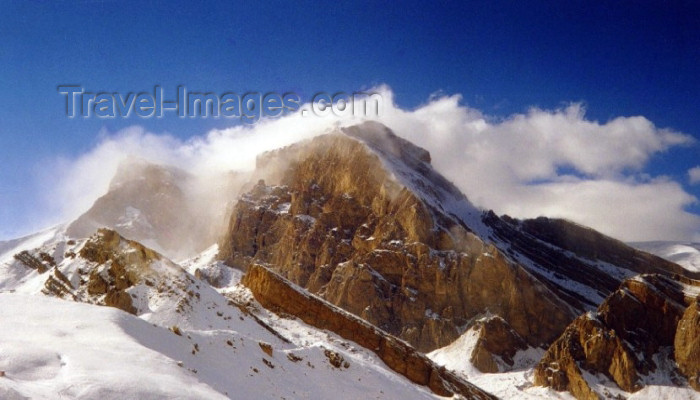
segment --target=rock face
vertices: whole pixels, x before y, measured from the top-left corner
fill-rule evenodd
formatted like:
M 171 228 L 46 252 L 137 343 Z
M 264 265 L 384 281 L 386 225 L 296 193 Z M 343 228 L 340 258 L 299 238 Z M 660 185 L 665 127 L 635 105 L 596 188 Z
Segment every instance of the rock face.
M 455 340 L 472 321 L 489 314 L 500 316 L 529 346 L 548 346 L 578 314 L 595 309 L 623 280 L 643 272 L 686 273 L 676 265 L 628 247 L 594 231 L 562 220 L 542 219 L 520 221 L 475 209 L 458 189 L 431 168 L 429 153 L 396 136 L 380 123 L 365 123 L 259 156 L 255 183 L 239 200 L 233 210 L 226 234 L 219 243 L 219 257 L 229 265 L 245 270 L 253 262 L 266 265 L 294 283 L 427 352 L 444 346 Z
M 494 399 L 496 398 L 439 367 L 409 345 L 385 333 L 368 323 L 312 295 L 305 293 L 302 289 L 263 266 L 251 265 L 242 282 L 252 291 L 256 300 L 267 309 L 296 316 L 305 322 L 318 328 L 330 330 L 347 339 L 375 352 L 390 368 L 406 377 L 413 382 L 428 387 L 436 394 L 447 397 L 457 394 L 468 399 Z
M 421 351 L 428 351 L 447 345 L 460 335 L 460 328 L 487 311 L 500 316 L 530 345 L 543 346 L 554 340 L 577 313 L 536 278 L 498 249 L 475 234 L 483 225 L 480 214 L 454 186 L 431 169 L 428 153 L 397 137 L 381 125 L 371 124 L 327 135 L 262 156 L 258 161 L 258 170 L 265 172 L 266 181 L 260 181 L 235 205 L 226 236 L 220 241 L 220 257 L 228 264 L 245 270 L 251 262 L 268 265 L 287 279 L 332 303 L 409 342 Z
M 696 279 L 700 278 L 700 274 L 685 270 L 680 266 L 653 255 L 632 248 L 619 241 L 604 235 L 594 230 L 568 221 L 543 217 L 521 221 L 505 216 L 501 218 L 492 213 L 488 213 L 483 220 L 492 228 L 497 241 L 507 244 L 506 252 L 521 263 L 528 271 L 537 277 L 559 296 L 581 312 L 594 309 L 610 294 L 617 289 L 623 280 L 641 273 L 655 273 L 664 275 L 677 274 Z
M 139 159 L 129 158 L 121 163 L 110 184 L 108 192 L 97 200 L 89 210 L 69 225 L 67 232 L 70 237 L 81 238 L 87 237 L 100 228 L 107 227 L 131 239 L 136 240 L 171 257 L 180 258 L 198 253 L 216 241 L 220 232 L 224 229 L 220 221 L 224 221 L 227 212 L 225 199 L 234 196 L 242 182 L 240 175 L 234 174 L 224 175 L 212 180 L 209 192 L 218 192 L 216 196 L 204 192 L 195 177 L 177 168 L 158 165 Z
M 13 266 L 37 271 L 40 264 L 44 272 L 38 274 L 44 282 L 41 292 L 47 295 L 87 303 L 114 307 L 138 316 L 159 312 L 160 317 L 174 321 L 185 320 L 201 321 L 204 317 L 196 314 L 203 314 L 216 320 L 220 319 L 212 310 L 201 305 L 205 300 L 202 294 L 218 296 L 213 289 L 155 251 L 135 241 L 126 239 L 113 230 L 101 229 L 86 239 L 63 241 L 20 253 Z
M 500 372 L 524 366 L 537 351 L 518 357 L 517 352 L 530 347 L 549 348 L 533 373 L 536 383 L 571 392 L 578 398 L 599 398 L 592 380 L 604 375 L 626 392 L 634 392 L 651 382 L 650 373 L 666 375 L 672 384 L 700 387 L 700 326 L 698 273 L 637 250 L 592 230 L 564 220 L 541 218 L 521 221 L 476 209 L 457 188 L 432 169 L 429 154 L 376 123 L 364 123 L 260 156 L 246 193 L 229 209 L 221 200 L 199 203 L 192 177 L 182 171 L 134 161 L 120 168 L 107 194 L 68 228 L 70 236 L 81 238 L 18 253 L 7 269 L 16 277 L 38 276 L 44 294 L 115 307 L 137 315 L 150 315 L 157 310 L 161 323 L 180 333 L 180 327 L 167 324 L 189 313 L 210 315 L 183 319 L 209 322 L 227 318 L 212 310 L 207 303 L 223 297 L 209 286 L 228 287 L 236 274 L 228 265 L 246 272 L 243 282 L 265 308 L 298 317 L 319 328 L 330 330 L 375 352 L 392 369 L 443 396 L 491 397 L 421 355 L 461 339 L 470 346 L 450 346 L 482 372 Z M 203 249 L 221 229 L 218 262 L 197 268 L 193 277 L 149 247 L 176 253 L 185 248 Z M 325 357 L 337 368 L 347 368 L 341 357 L 329 350 Z M 222 182 L 222 196 L 233 193 L 235 178 Z M 114 227 L 83 238 L 101 225 Z M 269 357 L 273 349 L 260 345 Z M 220 222 L 208 224 L 216 214 Z
M 553 387 L 557 390 L 568 390 L 579 399 L 599 398 L 584 377 L 583 371 L 603 374 L 627 392 L 635 392 L 644 386 L 646 376 L 662 367 L 653 360 L 668 358 L 668 353 L 673 352 L 681 371 L 673 367 L 663 372 L 680 385 L 679 372 L 691 380 L 697 379 L 698 357 L 698 331 L 697 300 L 691 296 L 699 290 L 700 282 L 684 279 L 680 282 L 664 276 L 652 274 L 639 276 L 624 282 L 621 287 L 607 298 L 595 313 L 591 312 L 578 317 L 551 346 L 535 369 L 535 384 Z
M 78 254 L 83 258 L 103 266 L 102 268 L 94 268 L 89 273 L 87 283 L 87 293 L 92 296 L 104 296 L 103 300 L 105 305 L 118 308 L 133 314 L 138 310 L 133 306 L 131 296 L 126 290 L 143 281 L 152 262 L 161 258 L 156 252 L 143 246 L 137 242 L 127 241 L 126 246 L 131 247 L 132 251 L 124 252 L 122 246 L 124 246 L 123 239 L 117 232 L 101 228 L 92 240 L 87 241 Z
M 699 300 L 697 297 L 686 310 L 678 324 L 674 342 L 674 356 L 681 372 L 687 377 L 690 384 L 694 389 L 700 391 L 700 309 Z
M 497 316 L 482 318 L 475 323 L 471 329 L 475 329 L 479 331 L 479 335 L 473 350 L 469 357 L 470 362 L 480 371 L 486 373 L 495 373 L 510 370 L 514 365 L 514 356 L 518 350 L 526 350 L 527 344 L 505 320 Z

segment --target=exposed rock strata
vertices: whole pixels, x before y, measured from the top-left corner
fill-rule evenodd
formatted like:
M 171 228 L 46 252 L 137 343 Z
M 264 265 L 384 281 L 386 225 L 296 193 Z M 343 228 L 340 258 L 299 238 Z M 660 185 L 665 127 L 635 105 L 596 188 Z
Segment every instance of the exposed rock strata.
M 199 292 L 205 289 L 202 282 L 196 280 L 180 267 L 153 250 L 135 241 L 124 238 L 115 231 L 107 229 L 101 229 L 89 238 L 76 241 L 69 241 L 73 244 L 60 243 L 52 250 L 54 257 L 37 249 L 25 252 L 25 256 L 36 260 L 41 258 L 46 268 L 44 286 L 41 290 L 44 294 L 77 301 L 114 307 L 136 315 L 141 315 L 162 308 L 174 318 L 191 313 L 194 309 L 194 305 L 201 301 Z M 68 245 L 70 250 L 61 255 L 61 249 Z
M 659 367 L 653 357 L 673 355 L 676 340 L 680 368 L 669 371 L 681 385 L 684 378 L 697 379 L 694 335 L 696 320 L 684 314 L 690 300 L 677 289 L 692 282 L 693 274 L 668 261 L 634 249 L 595 231 L 564 220 L 541 218 L 522 221 L 477 210 L 454 186 L 430 167 L 430 154 L 375 124 L 362 124 L 259 156 L 255 180 L 233 209 L 226 234 L 219 243 L 221 260 L 245 271 L 252 265 L 265 265 L 293 283 L 427 352 L 449 344 L 483 316 L 497 316 L 493 325 L 482 326 L 483 336 L 469 358 L 480 370 L 492 372 L 508 366 L 517 350 L 527 346 L 550 346 L 538 369 L 538 382 L 575 393 L 578 397 L 597 397 L 584 378 L 584 369 L 606 375 L 627 392 L 643 387 L 647 374 Z M 684 334 L 678 336 L 676 327 L 684 318 Z M 640 281 L 628 278 L 650 273 Z
M 697 382 L 698 362 L 698 328 L 697 301 L 689 294 L 698 290 L 700 283 L 687 280 L 683 283 L 660 275 L 643 275 L 626 281 L 599 306 L 598 311 L 585 314 L 576 319 L 550 347 L 535 370 L 535 384 L 549 386 L 559 390 L 568 390 L 579 399 L 598 398 L 584 377 L 583 371 L 603 374 L 627 392 L 636 392 L 644 386 L 644 377 L 661 367 L 654 362 L 655 356 L 664 354 L 670 348 L 680 368 L 663 371 L 681 384 L 678 375 L 683 374 L 692 382 Z
M 91 240 L 87 241 L 85 245 L 80 251 L 80 256 L 101 266 L 91 270 L 88 276 L 87 287 L 87 293 L 92 296 L 104 296 L 103 300 L 105 305 L 118 308 L 133 314 L 138 310 L 133 306 L 131 295 L 126 290 L 143 281 L 144 274 L 148 271 L 151 262 L 161 258 L 156 252 L 136 242 L 123 239 L 117 232 L 102 228 Z M 131 251 L 124 251 L 124 247 L 129 247 Z
M 438 366 L 404 342 L 395 338 L 364 321 L 330 304 L 315 296 L 307 294 L 300 288 L 263 266 L 251 265 L 242 281 L 252 292 L 256 300 L 267 309 L 296 316 L 305 322 L 318 328 L 330 330 L 341 336 L 375 352 L 382 361 L 391 369 L 407 377 L 412 382 L 429 387 L 435 393 L 442 396 L 460 395 L 470 399 L 495 399 L 495 397 L 460 379 L 453 374 Z
M 568 221 L 543 217 L 522 221 L 513 219 L 507 216 L 499 217 L 490 212 L 486 215 L 484 221 L 493 229 L 496 239 L 507 244 L 506 253 L 520 262 L 528 271 L 536 276 L 559 296 L 581 312 L 594 309 L 626 279 L 641 273 L 656 273 L 666 275 L 676 274 L 696 279 L 700 278 L 700 274 L 687 271 L 678 265 L 650 254 L 632 248 L 617 240 L 604 235 L 594 230 Z

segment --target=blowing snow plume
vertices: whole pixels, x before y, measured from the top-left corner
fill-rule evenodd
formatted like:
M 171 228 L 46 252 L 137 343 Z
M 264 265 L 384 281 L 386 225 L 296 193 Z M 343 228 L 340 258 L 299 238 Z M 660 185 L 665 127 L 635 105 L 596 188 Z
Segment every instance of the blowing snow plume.
M 106 194 L 97 199 L 91 208 L 68 226 L 67 234 L 74 237 L 86 237 L 103 227 L 111 227 L 121 234 L 139 241 L 173 258 L 178 259 L 197 254 L 216 241 L 223 228 L 228 202 L 236 197 L 239 188 L 246 180 L 246 174 L 232 171 L 204 177 L 197 177 L 181 169 L 153 164 L 141 159 L 129 157 L 121 162 Z

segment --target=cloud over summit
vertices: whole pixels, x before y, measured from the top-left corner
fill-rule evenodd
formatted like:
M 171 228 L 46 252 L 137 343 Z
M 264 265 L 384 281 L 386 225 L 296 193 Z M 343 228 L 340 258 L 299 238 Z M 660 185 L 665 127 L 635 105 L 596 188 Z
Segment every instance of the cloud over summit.
M 382 86 L 376 89 L 382 94 L 384 107 L 380 120 L 399 135 L 431 151 L 434 166 L 457 185 L 476 205 L 516 217 L 527 218 L 543 215 L 570 219 L 624 240 L 689 240 L 700 232 L 700 217 L 685 210 L 698 199 L 685 191 L 680 183 L 665 177 L 650 177 L 645 171 L 653 157 L 675 146 L 695 144 L 691 136 L 656 126 L 643 116 L 619 117 L 603 123 L 587 119 L 584 107 L 578 102 L 556 110 L 533 109 L 504 119 L 495 119 L 476 109 L 462 105 L 460 95 L 434 97 L 415 110 L 405 110 L 394 105 L 392 89 Z M 327 132 L 336 124 L 349 125 L 362 120 L 332 117 L 305 117 L 295 114 L 278 119 L 213 131 L 184 141 L 167 135 L 149 133 L 136 126 L 104 137 L 96 147 L 74 160 L 62 160 L 56 163 L 59 179 L 51 179 L 53 199 L 63 218 L 71 218 L 88 208 L 95 199 L 104 192 L 119 162 L 129 154 L 160 163 L 177 166 L 200 176 L 205 176 L 233 169 L 252 169 L 257 154 Z M 700 173 L 694 168 L 688 171 L 690 182 L 700 182 Z

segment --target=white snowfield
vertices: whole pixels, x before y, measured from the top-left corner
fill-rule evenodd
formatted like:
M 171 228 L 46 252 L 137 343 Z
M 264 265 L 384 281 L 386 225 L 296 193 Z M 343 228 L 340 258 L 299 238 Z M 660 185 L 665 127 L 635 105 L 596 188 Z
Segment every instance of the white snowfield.
M 568 392 L 557 392 L 549 388 L 533 386 L 532 367 L 544 354 L 544 350 L 531 348 L 517 353 L 515 357 L 515 370 L 510 372 L 492 373 L 483 373 L 473 366 L 469 360 L 478 340 L 479 331 L 475 329 L 469 329 L 452 344 L 429 353 L 428 357 L 438 364 L 454 371 L 472 383 L 503 399 L 574 399 Z
M 137 295 L 138 317 L 114 308 L 49 297 L 40 292 L 51 270 L 43 273 L 25 267 L 11 257 L 1 256 L 0 269 L 0 399 L 232 399 L 437 399 L 429 389 L 414 384 L 389 369 L 370 351 L 330 333 L 321 331 L 296 320 L 279 318 L 256 304 L 248 290 L 237 284 L 241 274 L 230 274 L 229 286 L 218 291 L 168 261 L 158 260 L 152 268 L 162 274 L 161 278 L 175 282 L 183 277 L 193 283 L 186 288 L 197 292 L 186 312 L 174 312 L 181 293 L 147 291 L 143 284 L 130 289 Z M 56 255 L 67 250 L 77 250 L 85 241 L 68 245 L 58 232 L 30 238 L 30 245 L 0 243 L 0 247 L 20 251 L 39 243 L 43 252 Z M 89 262 L 80 257 L 60 259 L 56 256 L 57 268 L 70 280 L 75 280 L 77 269 L 89 267 Z M 188 268 L 213 267 L 214 248 L 187 263 Z M 245 311 L 230 303 L 230 298 L 252 303 L 252 307 Z M 342 359 L 339 367 L 330 363 L 334 352 Z M 92 301 L 89 297 L 78 301 Z
M 631 246 L 656 255 L 678 264 L 690 271 L 695 272 L 700 272 L 700 243 L 684 242 L 656 241 L 651 242 L 639 242 L 629 243 Z
M 40 247 L 48 244 L 57 243 L 65 239 L 65 225 L 58 225 L 21 238 L 5 241 L 0 241 L 0 264 L 10 263 L 13 259 L 14 255 L 24 250 L 28 250 Z
M 99 398 L 225 398 L 221 394 L 203 382 L 189 370 L 178 366 L 174 357 L 183 356 L 188 341 L 116 309 L 71 302 L 42 296 L 2 293 L 0 297 L 0 319 L 3 327 L 0 331 L 0 369 L 5 375 L 0 381 L 0 399 Z

